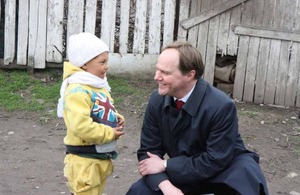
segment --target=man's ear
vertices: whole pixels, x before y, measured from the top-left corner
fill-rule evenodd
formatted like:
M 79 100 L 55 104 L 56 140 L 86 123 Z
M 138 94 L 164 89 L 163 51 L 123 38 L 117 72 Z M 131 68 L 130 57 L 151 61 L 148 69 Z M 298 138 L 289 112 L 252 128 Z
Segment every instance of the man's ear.
M 196 71 L 194 70 L 192 70 L 188 72 L 187 75 L 190 80 L 193 80 L 195 77 Z

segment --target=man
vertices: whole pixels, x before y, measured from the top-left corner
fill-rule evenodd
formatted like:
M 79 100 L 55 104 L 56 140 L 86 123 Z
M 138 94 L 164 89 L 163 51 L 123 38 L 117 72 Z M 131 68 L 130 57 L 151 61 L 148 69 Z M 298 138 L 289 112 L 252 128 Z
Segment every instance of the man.
M 233 194 L 251 195 L 268 194 L 265 178 L 259 166 L 257 154 L 246 149 L 238 131 L 238 119 L 235 104 L 226 94 L 215 88 L 201 78 L 204 71 L 204 66 L 201 55 L 196 48 L 186 42 L 176 42 L 164 48 L 158 59 L 157 68 L 154 79 L 158 82 L 158 90 L 151 95 L 145 114 L 141 135 L 140 147 L 137 153 L 139 163 L 138 170 L 143 177 L 131 186 L 126 195 L 161 195 L 201 194 L 209 193 L 226 195 Z M 175 108 L 178 101 L 185 102 L 182 108 Z M 164 159 L 166 153 L 168 157 Z

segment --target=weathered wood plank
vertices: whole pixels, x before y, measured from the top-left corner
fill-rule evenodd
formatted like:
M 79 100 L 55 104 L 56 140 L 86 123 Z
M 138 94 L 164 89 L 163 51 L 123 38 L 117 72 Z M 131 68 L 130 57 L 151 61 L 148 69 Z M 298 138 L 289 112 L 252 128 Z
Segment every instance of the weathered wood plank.
M 247 65 L 247 61 L 249 49 L 249 44 L 250 40 L 249 36 L 241 36 L 239 41 L 239 45 L 238 48 L 239 48 L 237 60 L 236 71 L 235 80 L 234 85 L 233 98 L 240 100 L 243 100 L 244 94 L 244 88 Z M 242 4 L 243 8 L 241 23 L 250 25 L 252 23 L 252 19 L 253 13 L 251 1 L 247 1 L 249 2 Z
M 285 97 L 286 93 L 287 81 L 288 74 L 290 63 L 290 54 L 292 47 L 292 42 L 288 41 L 282 41 L 280 56 L 279 70 L 277 76 L 277 86 L 275 96 L 275 104 L 280 105 L 285 105 Z M 281 22 L 281 27 L 290 31 L 294 29 L 294 26 L 295 20 L 293 20 L 296 6 L 294 1 L 282 1 L 281 7 L 281 11 L 285 12 L 284 13 L 284 18 Z
M 280 56 L 281 40 L 276 39 L 272 39 L 271 42 L 270 55 L 269 59 L 269 63 L 267 75 L 266 86 L 265 96 L 264 103 L 267 104 L 274 104 L 275 102 L 275 96 L 277 81 L 277 76 L 279 64 Z M 277 18 L 279 17 L 283 17 L 282 6 L 282 1 L 277 1 L 275 2 L 274 3 L 274 12 L 276 15 L 276 17 L 274 17 L 272 29 L 280 29 L 281 27 L 281 18 Z
M 31 62 L 35 61 L 34 60 L 35 50 L 35 46 L 37 35 L 37 29 L 36 31 L 38 24 L 38 19 L 37 15 L 38 7 L 38 0 L 30 0 L 30 4 L 29 21 L 29 31 L 28 48 L 28 57 L 27 55 L 28 60 L 31 59 Z M 33 64 L 32 65 L 33 67 Z
M 244 90 L 243 101 L 248 102 L 252 102 L 253 100 L 254 94 L 255 80 L 256 74 L 256 70 L 258 55 L 260 39 L 258 38 L 256 38 L 250 37 L 249 44 L 249 48 L 247 60 L 247 65 L 246 70 L 245 81 Z
M 296 99 L 298 94 L 299 97 L 299 90 L 298 92 L 297 86 L 299 82 L 298 80 L 300 73 L 299 74 L 300 66 L 300 43 L 293 43 L 290 59 L 290 65 L 287 78 L 286 84 L 285 103 L 284 105 L 287 106 L 297 106 Z
M 6 1 L 5 8 L 5 13 L 4 38 L 4 65 L 8 65 L 14 61 L 15 55 L 15 40 L 16 20 L 16 0 L 9 0 L 11 1 Z
M 233 23 L 234 24 L 239 24 L 241 19 L 242 7 L 242 5 L 239 5 L 235 7 L 231 10 L 230 20 L 230 24 L 231 24 L 229 33 L 228 42 L 227 41 L 228 47 L 227 54 L 229 55 L 236 56 L 237 54 L 238 46 L 239 36 L 234 33 L 231 27 Z
M 259 49 L 259 53 L 257 66 L 255 91 L 254 98 L 254 102 L 259 104 L 263 103 L 265 94 L 265 86 L 267 71 L 268 66 L 268 62 L 270 46 L 270 40 L 266 39 L 262 40 L 261 40 L 260 46 Z
M 219 25 L 219 16 L 215 16 L 215 17 L 210 19 L 209 22 L 209 26 L 207 43 L 207 47 L 205 64 L 204 79 L 208 82 L 212 84 L 213 84 L 214 80 L 214 74 L 216 58 L 217 48 L 218 33 Z M 217 4 L 219 0 L 212 0 L 213 5 Z
M 68 2 L 68 12 L 67 29 L 68 37 L 71 35 L 83 32 L 83 25 L 84 7 L 84 0 L 73 0 Z
M 260 43 L 258 60 L 256 76 L 256 81 L 254 98 L 254 102 L 259 104 L 263 103 L 265 94 L 265 86 L 267 74 L 268 66 L 269 66 L 268 62 L 270 47 L 270 39 L 262 38 Z M 266 27 L 267 28 L 271 28 L 272 26 L 273 17 L 274 13 L 274 5 L 273 0 L 265 0 L 264 5 L 262 22 L 262 26 Z
M 217 48 L 217 41 L 219 22 L 219 18 L 218 16 L 212 19 L 211 18 L 210 24 L 208 38 L 207 46 L 207 50 L 205 64 L 204 79 L 208 82 L 212 84 L 213 84 L 214 78 L 214 74 L 216 58 Z
M 145 48 L 145 44 L 146 26 L 147 6 L 147 1 L 137 1 L 136 4 L 136 12 L 135 21 L 134 32 L 133 49 L 133 53 L 144 53 Z
M 29 16 L 29 0 L 22 0 L 24 1 L 19 1 L 19 8 L 18 27 L 18 32 L 17 54 L 17 64 L 22 65 L 26 65 L 27 63 L 27 58 L 28 38 L 28 32 L 29 26 L 28 22 Z
M 290 31 L 288 31 L 272 30 L 259 27 L 249 26 L 238 26 L 234 25 L 233 28 L 234 33 L 240 35 L 244 35 L 257 37 L 274 39 L 287 41 L 291 41 L 300 42 L 300 32 Z
M 114 50 L 114 43 L 115 29 L 116 11 L 116 0 L 112 0 L 108 1 L 103 1 L 102 3 L 102 7 L 101 26 L 101 39 L 109 46 L 110 52 L 113 52 Z
M 296 96 L 297 94 L 296 99 L 296 107 L 300 107 L 300 94 L 299 96 L 300 92 L 300 78 L 298 75 L 297 93 Z M 298 56 L 300 55 L 300 51 L 299 50 L 300 50 L 298 46 Z M 300 74 L 299 71 L 298 74 Z M 299 66 L 299 61 L 298 64 Z
M 129 22 L 130 4 L 130 0 L 122 0 L 121 2 L 120 17 L 120 21 L 119 46 L 119 53 L 123 53 L 121 54 L 127 53 L 128 49 L 128 44 L 129 26 Z
M 277 0 L 274 2 L 275 6 L 275 10 L 276 16 L 274 17 L 273 26 L 276 29 L 284 29 L 283 26 L 284 22 L 286 22 L 285 19 L 285 1 L 283 0 Z
M 264 104 L 274 104 L 275 95 L 276 83 L 276 77 L 278 70 L 279 63 L 280 49 L 281 45 L 281 41 L 276 40 L 272 40 L 271 43 L 269 58 L 269 60 L 268 65 L 269 63 L 268 69 L 266 82 L 265 93 Z
M 184 29 L 188 29 L 211 18 L 216 16 L 238 5 L 248 0 L 230 0 L 216 5 L 210 9 L 209 9 L 206 11 L 201 13 L 201 14 L 191 18 L 184 20 L 182 20 L 180 24 Z
M 244 87 L 245 73 L 248 53 L 249 37 L 247 37 L 241 36 L 240 38 L 239 49 L 237 59 L 236 73 L 235 78 L 234 85 L 233 98 L 238 100 L 242 100 L 243 98 Z
M 157 0 L 155 1 L 151 1 L 151 7 L 149 23 L 149 33 L 148 52 L 150 54 L 158 54 L 160 53 L 161 33 L 161 14 L 162 4 L 161 0 Z
M 180 6 L 179 10 L 180 9 L 179 13 L 180 13 L 179 17 L 179 21 L 181 21 L 187 19 L 189 15 L 190 1 L 191 0 L 187 0 L 183 1 L 180 1 Z M 187 31 L 188 33 L 187 29 L 184 29 L 181 25 L 178 25 L 178 33 L 177 40 L 187 40 Z
M 275 104 L 278 105 L 284 105 L 285 103 L 286 81 L 287 83 L 287 74 L 289 67 L 289 58 L 290 54 L 289 47 L 292 47 L 292 43 L 290 42 L 283 41 L 281 44 L 281 47 L 279 60 L 279 64 L 277 76 L 277 82 L 275 94 Z
M 247 2 L 252 4 L 252 9 L 253 15 L 252 13 L 253 18 L 252 21 L 252 25 L 261 26 L 262 26 L 263 19 L 264 13 L 265 6 L 264 8 L 264 6 L 265 0 L 251 0 L 251 2 Z
M 223 57 L 223 55 L 227 55 L 228 40 L 230 27 L 230 16 L 231 12 L 232 11 L 228 10 L 224 12 L 220 15 L 220 23 L 218 35 L 218 44 L 217 42 L 218 53 L 220 53 Z
M 34 68 L 39 69 L 44 69 L 46 66 L 46 38 L 47 10 L 47 1 L 39 0 L 30 0 L 30 8 L 29 29 L 30 27 L 29 34 L 29 40 L 28 59 L 33 57 L 34 67 Z
M 298 43 L 297 59 L 296 63 L 298 66 L 298 72 L 297 70 L 298 74 L 296 80 L 298 81 L 296 85 L 297 87 L 297 91 L 296 96 L 297 94 L 296 99 L 296 106 L 299 107 L 300 107 L 300 78 L 299 74 L 300 76 L 299 68 L 300 62 L 299 57 L 300 59 L 299 55 L 300 57 L 300 47 Z
M 164 10 L 164 14 L 163 31 L 164 31 L 163 36 L 163 46 L 165 46 L 173 42 L 174 40 L 174 24 L 175 16 L 176 0 L 165 0 Z
M 289 47 L 288 51 L 289 55 L 289 66 L 287 72 L 286 81 L 284 103 L 285 106 L 296 106 L 297 88 L 298 79 L 300 68 L 299 70 L 300 64 L 300 53 L 299 49 L 300 43 L 296 42 L 289 42 Z M 286 17 L 288 17 L 285 19 L 289 20 L 289 22 L 287 26 L 288 29 L 292 30 L 296 30 L 298 31 L 300 27 L 300 23 L 299 19 L 300 15 L 300 1 L 295 2 L 293 1 L 288 1 L 289 5 L 286 6 L 289 13 Z
M 48 8 L 47 25 L 47 29 L 51 29 L 51 31 L 48 30 L 47 34 L 46 61 L 52 62 L 59 63 L 63 61 L 62 57 L 63 49 L 63 19 L 64 3 L 60 0 L 48 0 Z
M 46 47 L 47 27 L 47 1 L 41 0 L 39 0 L 38 15 L 38 35 L 36 41 L 36 48 L 34 60 L 34 67 L 37 69 L 44 69 L 46 66 Z
M 206 51 L 208 35 L 209 23 L 209 21 L 205 21 L 201 23 L 200 22 L 199 27 L 198 40 L 197 47 L 201 54 L 202 54 L 203 62 L 207 61 L 206 60 Z M 210 5 L 211 1 L 203 0 L 202 1 L 201 8 L 201 12 L 203 12 L 210 8 Z
M 292 52 L 291 59 L 291 69 L 290 69 L 292 73 L 290 78 L 288 81 L 287 86 L 287 96 L 289 96 L 289 94 L 293 94 L 290 96 L 291 98 L 286 97 L 286 105 L 292 104 L 298 107 L 300 107 L 300 43 L 294 43 L 296 44 L 292 47 L 294 48 Z M 300 18 L 300 3 L 298 0 L 297 3 L 295 17 L 296 18 L 295 23 L 295 30 L 298 31 L 300 30 L 300 22 L 298 18 Z
M 191 27 L 188 31 L 188 42 L 194 46 L 197 47 L 198 34 L 199 26 L 196 25 L 196 26 Z M 200 14 L 201 8 L 201 1 L 195 0 L 197 1 L 193 0 L 195 1 L 191 1 L 191 6 L 190 17 L 198 14 L 199 12 Z
M 84 7 L 84 0 L 70 0 L 72 1 L 68 1 L 68 11 L 67 30 L 67 47 L 68 45 L 68 39 L 71 35 L 83 32 L 83 25 Z M 68 59 L 68 56 L 67 57 Z
M 247 102 L 253 102 L 255 88 L 256 80 L 256 74 L 258 54 L 260 42 L 260 38 L 254 37 L 250 37 L 248 54 L 247 63 L 245 83 L 244 95 L 243 100 Z M 260 0 L 253 0 L 249 2 L 248 1 L 249 5 L 253 4 L 251 8 L 253 13 L 252 16 L 253 16 L 252 23 L 254 24 L 261 25 L 263 16 L 264 1 Z
M 83 31 L 87 32 L 91 32 L 89 33 L 95 34 L 96 20 L 97 1 L 98 0 L 86 0 L 85 11 L 85 23 L 84 28 L 86 29 Z

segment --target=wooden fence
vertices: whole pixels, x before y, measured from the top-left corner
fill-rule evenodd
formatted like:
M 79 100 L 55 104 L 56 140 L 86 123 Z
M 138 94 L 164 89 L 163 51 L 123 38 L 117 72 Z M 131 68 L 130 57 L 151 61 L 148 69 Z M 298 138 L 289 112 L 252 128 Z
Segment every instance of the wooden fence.
M 234 87 L 234 97 L 243 101 L 268 104 L 273 104 L 287 106 L 300 106 L 300 83 L 299 79 L 300 63 L 300 49 L 299 45 L 300 39 L 300 0 L 271 0 L 259 1 L 245 4 L 244 11 L 242 15 L 241 25 L 234 28 L 234 33 L 240 36 L 238 48 L 239 50 L 237 64 L 237 69 Z
M 216 59 L 216 55 L 227 56 L 237 56 L 237 61 L 233 97 L 242 101 L 300 107 L 300 83 L 299 78 L 300 50 L 299 45 L 300 37 L 300 0 L 68 0 L 24 0 L 20 1 L 12 0 L 5 0 L 4 55 L 0 62 L 1 67 L 20 67 L 40 69 L 50 66 L 61 66 L 63 61 L 68 58 L 65 53 L 68 37 L 73 34 L 84 31 L 94 33 L 108 44 L 111 52 L 110 57 L 110 71 L 115 74 L 148 75 L 153 75 L 157 56 L 163 46 L 176 40 L 187 40 L 199 49 L 206 65 L 204 77 L 208 82 L 213 83 Z

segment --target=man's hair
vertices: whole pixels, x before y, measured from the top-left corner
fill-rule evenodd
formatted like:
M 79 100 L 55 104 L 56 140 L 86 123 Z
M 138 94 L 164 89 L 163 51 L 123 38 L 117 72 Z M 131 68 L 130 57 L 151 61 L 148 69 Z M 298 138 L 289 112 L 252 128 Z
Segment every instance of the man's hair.
M 196 74 L 195 75 L 195 79 L 199 79 L 203 75 L 204 71 L 204 64 L 202 58 L 202 56 L 198 50 L 192 45 L 186 41 L 176 41 L 164 47 L 162 50 L 163 51 L 167 49 L 176 49 L 179 53 L 179 69 L 183 74 L 187 74 L 190 70 L 195 70 Z

